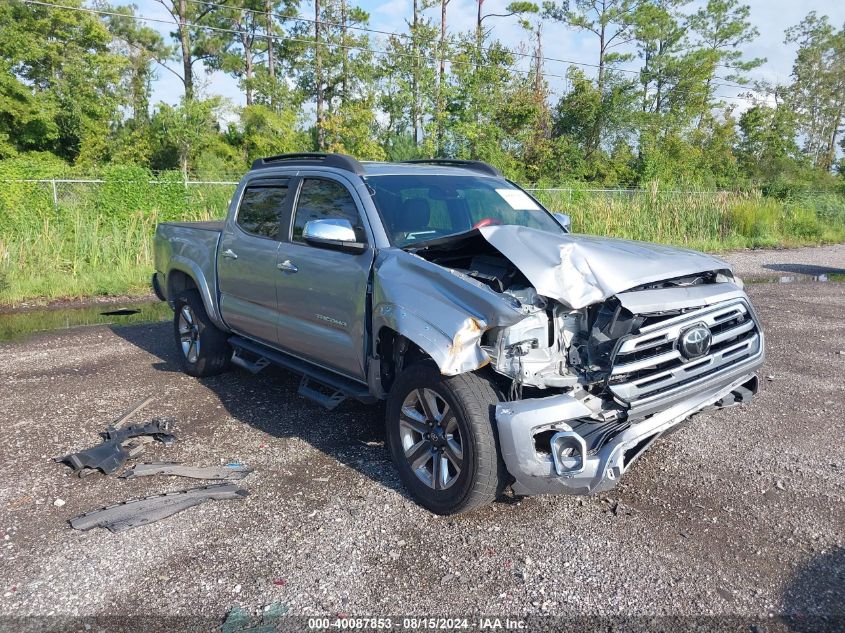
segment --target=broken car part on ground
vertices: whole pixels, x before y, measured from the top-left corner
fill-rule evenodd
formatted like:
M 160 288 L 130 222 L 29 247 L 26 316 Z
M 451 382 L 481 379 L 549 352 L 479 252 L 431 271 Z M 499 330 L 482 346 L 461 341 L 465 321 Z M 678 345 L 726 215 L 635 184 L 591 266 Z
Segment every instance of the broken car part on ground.
M 569 234 L 567 219 L 551 213 L 492 166 L 480 162 L 447 159 L 366 164 L 341 154 L 291 154 L 258 159 L 238 186 L 224 222 L 164 223 L 156 227 L 154 291 L 174 308 L 174 337 L 184 369 L 192 376 L 216 375 L 234 364 L 256 373 L 272 363 L 304 375 L 298 393 L 332 409 L 349 396 L 364 402 L 387 400 L 387 442 L 404 484 L 419 503 L 438 514 L 461 512 L 494 500 L 508 485 L 519 494 L 550 493 L 587 494 L 609 489 L 656 439 L 701 411 L 747 402 L 757 390 L 756 372 L 765 358 L 762 328 L 742 284 L 723 260 L 689 250 L 626 240 Z M 263 214 L 269 200 L 277 214 Z
M 188 478 L 208 480 L 238 480 L 244 478 L 254 470 L 241 464 L 236 464 L 221 466 L 199 467 L 190 466 L 174 462 L 150 462 L 136 465 L 122 473 L 120 477 L 126 479 L 157 475 L 179 476 Z
M 132 425 L 119 429 L 111 426 L 102 433 L 104 442 L 85 450 L 55 458 L 56 462 L 68 464 L 80 478 L 92 470 L 99 470 L 106 474 L 113 474 L 122 467 L 132 454 L 132 450 L 124 444 L 129 440 L 145 436 L 150 436 L 166 445 L 172 444 L 176 439 L 170 432 L 173 425 L 173 420 L 168 418 L 162 419 L 156 418 L 148 423 L 140 425 Z
M 124 502 L 84 514 L 69 521 L 74 529 L 85 530 L 98 526 L 117 532 L 157 521 L 209 500 L 231 499 L 246 496 L 247 492 L 232 484 L 217 484 L 186 490 L 166 493 Z M 55 461 L 68 464 L 79 477 L 98 469 L 107 475 L 116 473 L 128 459 L 140 453 L 146 441 L 158 440 L 165 445 L 171 445 L 176 439 L 170 432 L 176 422 L 170 418 L 155 418 L 148 423 L 120 427 L 153 399 L 147 398 L 116 420 L 102 433 L 104 440 L 101 444 L 86 450 L 56 458 Z M 136 465 L 120 475 L 125 479 L 156 475 L 174 475 L 197 479 L 220 480 L 238 480 L 251 473 L 252 469 L 238 463 L 217 467 L 194 467 L 173 462 L 156 462 Z
M 81 515 L 69 521 L 73 528 L 79 530 L 87 530 L 97 527 L 102 527 L 112 532 L 120 532 L 128 529 L 142 526 L 168 517 L 189 508 L 211 500 L 226 500 L 243 498 L 248 494 L 246 490 L 240 489 L 237 485 L 224 483 L 157 495 L 129 501 L 107 507 Z

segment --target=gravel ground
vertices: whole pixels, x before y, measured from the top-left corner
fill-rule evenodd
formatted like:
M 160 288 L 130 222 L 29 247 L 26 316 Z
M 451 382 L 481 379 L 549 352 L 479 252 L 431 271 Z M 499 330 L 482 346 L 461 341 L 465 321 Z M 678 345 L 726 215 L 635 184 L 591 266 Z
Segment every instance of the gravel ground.
M 198 381 L 178 372 L 170 324 L 76 329 L 0 346 L 0 403 L 6 419 L 0 453 L 0 616 L 202 615 L 219 624 L 235 604 L 253 613 L 272 603 L 292 614 L 430 614 L 735 616 L 762 619 L 784 614 L 794 616 L 789 626 L 806 629 L 816 615 L 845 617 L 845 462 L 842 420 L 845 400 L 845 283 L 749 284 L 749 291 L 766 327 L 768 355 L 759 396 L 749 405 L 701 416 L 648 451 L 611 494 L 590 498 L 539 497 L 503 502 L 458 518 L 433 517 L 405 495 L 383 448 L 383 408 L 346 403 L 332 413 L 296 396 L 297 379 L 272 368 L 255 377 L 241 371 Z M 176 416 L 178 441 L 171 448 L 151 444 L 140 461 L 175 460 L 200 466 L 243 461 L 257 470 L 242 482 L 251 494 L 243 500 L 210 502 L 160 522 L 119 534 L 73 531 L 66 521 L 80 513 L 127 499 L 202 484 L 186 479 L 155 477 L 127 480 L 96 475 L 80 480 L 50 458 L 92 445 L 108 421 L 149 393 L 157 399 L 143 414 Z M 814 266 L 845 273 L 845 247 L 731 254 L 741 276 L 772 274 L 772 266 Z
M 819 247 L 808 247 L 795 249 L 745 250 L 719 255 L 729 262 L 737 275 L 744 279 L 767 279 L 805 275 L 811 276 L 828 275 L 845 275 L 845 243 Z

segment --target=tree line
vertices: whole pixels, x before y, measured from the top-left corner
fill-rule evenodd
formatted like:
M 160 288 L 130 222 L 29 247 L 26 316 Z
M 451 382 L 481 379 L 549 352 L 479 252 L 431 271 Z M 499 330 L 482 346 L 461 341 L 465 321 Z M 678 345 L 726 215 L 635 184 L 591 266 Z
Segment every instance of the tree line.
M 35 161 L 56 158 L 81 170 L 109 164 L 134 164 L 155 170 L 178 169 L 192 175 L 238 173 L 256 157 L 295 151 L 340 151 L 362 159 L 391 160 L 443 156 L 490 161 L 521 182 L 545 184 L 579 181 L 624 186 L 662 185 L 760 189 L 771 192 L 840 187 L 845 179 L 843 128 L 845 124 L 845 29 L 813 11 L 783 34 L 783 41 L 798 49 L 787 83 L 754 81 L 752 73 L 766 62 L 746 57 L 740 50 L 759 36 L 748 7 L 737 0 L 711 0 L 695 11 L 688 0 L 581 0 L 511 3 L 501 10 L 482 0 L 410 0 L 407 20 L 390 32 L 371 29 L 369 13 L 347 0 L 156 0 L 164 12 L 110 5 L 104 0 L 8 0 L 0 5 L 0 159 Z M 593 57 L 563 65 L 546 33 L 551 23 L 564 24 L 568 34 L 585 38 Z M 211 73 L 219 71 L 237 79 L 246 104 L 238 108 L 215 94 Z M 457 2 L 475 2 L 475 27 L 461 33 L 450 26 L 450 11 Z M 181 84 L 180 104 L 151 103 L 152 82 L 156 78 Z M 520 42 L 504 42 L 495 37 L 497 24 L 513 20 L 523 34 Z

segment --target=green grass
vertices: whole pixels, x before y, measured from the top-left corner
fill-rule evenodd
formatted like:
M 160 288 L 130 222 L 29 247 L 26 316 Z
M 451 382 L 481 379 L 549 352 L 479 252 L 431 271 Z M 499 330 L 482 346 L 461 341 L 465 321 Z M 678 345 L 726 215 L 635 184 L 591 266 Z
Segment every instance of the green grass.
M 572 217 L 573 231 L 670 244 L 710 251 L 763 247 L 783 247 L 840 242 L 845 241 L 845 197 L 833 194 L 825 194 L 784 201 L 764 197 L 758 194 L 717 192 L 683 193 L 654 191 L 593 193 L 580 191 L 566 192 L 541 192 L 536 196 L 550 209 L 567 213 Z
M 178 220 L 204 220 L 223 217 L 234 186 L 185 186 L 178 179 L 166 176 L 160 179 L 126 180 L 117 176 L 102 184 L 61 184 L 58 206 L 55 206 L 51 186 L 31 183 L 13 183 L 0 194 L 0 306 L 28 300 L 46 300 L 103 295 L 143 294 L 149 291 L 149 282 L 153 267 L 152 239 L 157 222 Z
M 223 217 L 234 187 L 215 185 L 185 187 L 178 174 L 153 175 L 134 168 L 114 168 L 104 175 L 104 184 L 59 185 L 57 206 L 50 186 L 31 183 L 5 183 L 0 190 L 0 305 L 97 295 L 128 295 L 148 292 L 152 268 L 152 238 L 157 222 L 176 220 L 203 220 Z M 701 192 L 681 194 L 652 190 L 631 193 L 539 192 L 538 196 L 550 209 L 571 214 L 574 231 L 673 244 L 709 251 L 719 251 L 751 247 L 795 246 L 845 241 L 845 197 L 833 194 L 816 195 L 782 201 L 757 194 Z
M 124 221 L 92 214 L 80 209 L 71 209 L 60 219 L 44 219 L 40 226 L 27 227 L 4 239 L 0 246 L 4 261 L 0 271 L 0 302 L 9 303 L 19 300 L 35 298 L 50 299 L 91 295 L 113 295 L 137 292 L 143 287 L 151 262 L 151 236 L 158 214 L 137 214 Z

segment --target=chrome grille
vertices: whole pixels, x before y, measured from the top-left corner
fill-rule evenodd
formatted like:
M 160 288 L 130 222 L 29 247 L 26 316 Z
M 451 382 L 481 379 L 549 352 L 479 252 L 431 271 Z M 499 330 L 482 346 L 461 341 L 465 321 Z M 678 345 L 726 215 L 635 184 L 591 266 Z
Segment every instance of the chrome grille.
M 762 350 L 760 329 L 747 302 L 743 299 L 736 299 L 694 311 L 642 328 L 639 333 L 622 341 L 615 353 L 608 387 L 618 399 L 633 406 L 670 396 L 688 386 L 722 375 L 728 375 L 736 366 L 761 355 Z M 688 360 L 678 350 L 679 338 L 685 330 L 696 324 L 703 324 L 710 330 L 712 338 L 710 350 L 706 355 Z

